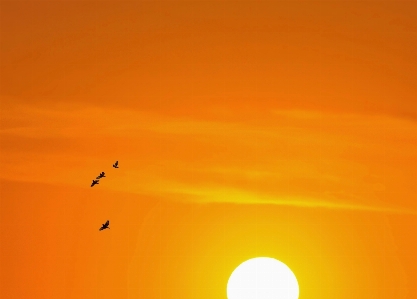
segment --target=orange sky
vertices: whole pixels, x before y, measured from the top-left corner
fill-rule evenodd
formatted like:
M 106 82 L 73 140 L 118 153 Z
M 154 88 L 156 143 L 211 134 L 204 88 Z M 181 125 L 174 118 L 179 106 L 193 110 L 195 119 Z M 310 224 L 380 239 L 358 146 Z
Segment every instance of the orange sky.
M 0 225 L 0 298 L 91 298 L 226 299 L 226 284 L 231 273 L 243 260 L 258 256 L 274 257 L 291 267 L 300 284 L 300 299 L 392 299 L 417 299 L 417 41 L 417 1 L 343 2 L 339 1 L 241 2 L 3 1 L 0 2 L 0 164 Z M 98 186 L 90 188 L 91 180 L 103 170 L 107 175 Z M 109 218 L 111 230 L 99 232 L 97 228 Z M 110 167 L 117 159 L 120 169 Z

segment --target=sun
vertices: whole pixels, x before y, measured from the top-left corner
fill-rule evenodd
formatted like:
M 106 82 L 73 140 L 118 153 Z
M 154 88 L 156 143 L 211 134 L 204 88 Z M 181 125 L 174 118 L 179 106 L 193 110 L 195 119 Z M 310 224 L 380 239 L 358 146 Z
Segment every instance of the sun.
M 227 299 L 298 299 L 299 295 L 299 289 L 298 282 L 294 274 L 288 266 L 281 262 L 273 258 L 265 257 L 256 257 L 248 260 L 239 265 L 233 272 L 228 280 L 227 289 Z

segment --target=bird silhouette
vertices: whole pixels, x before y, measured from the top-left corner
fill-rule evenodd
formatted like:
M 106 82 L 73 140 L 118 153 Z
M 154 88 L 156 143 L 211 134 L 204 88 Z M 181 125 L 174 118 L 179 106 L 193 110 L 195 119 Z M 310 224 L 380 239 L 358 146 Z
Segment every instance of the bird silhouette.
M 118 161 L 116 161 L 113 165 L 114 168 L 119 168 L 118 165 Z
M 109 228 L 107 229 L 111 229 L 109 227 L 109 220 L 106 220 L 108 221 L 104 224 L 102 224 L 102 226 L 99 230 L 99 231 Z
M 99 180 L 93 180 L 91 186 L 92 187 L 97 184 L 99 184 Z
M 104 178 L 105 176 L 105 172 L 102 172 L 99 174 L 100 175 L 95 178 L 97 179 Z

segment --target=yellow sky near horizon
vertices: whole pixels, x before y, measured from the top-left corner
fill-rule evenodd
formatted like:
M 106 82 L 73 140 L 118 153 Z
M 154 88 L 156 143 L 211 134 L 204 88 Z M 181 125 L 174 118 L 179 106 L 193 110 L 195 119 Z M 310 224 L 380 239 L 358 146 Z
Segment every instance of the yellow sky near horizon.
M 0 187 L 1 261 L 0 297 L 15 298 L 226 298 L 226 282 L 232 270 L 247 258 L 269 255 L 286 263 L 300 280 L 300 299 L 388 298 L 409 299 L 416 298 L 417 206 L 417 10 L 416 1 L 279 1 L 275 2 L 81 1 L 0 1 Z M 91 189 L 91 181 L 103 170 L 107 176 Z M 111 230 L 98 233 L 98 227 L 109 218 Z M 111 168 L 115 160 L 119 160 L 120 169 Z

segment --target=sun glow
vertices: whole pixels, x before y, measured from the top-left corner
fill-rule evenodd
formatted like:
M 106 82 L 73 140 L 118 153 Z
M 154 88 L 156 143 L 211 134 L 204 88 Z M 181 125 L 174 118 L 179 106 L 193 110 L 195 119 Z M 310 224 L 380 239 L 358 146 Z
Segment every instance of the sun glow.
M 299 295 L 299 288 L 297 280 L 294 274 L 288 266 L 281 262 L 275 259 L 266 257 L 258 257 L 246 261 L 241 264 L 234 270 L 229 279 L 227 286 L 227 295 L 228 299 L 251 299 L 255 298 L 260 299 L 298 299 Z

